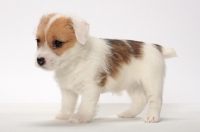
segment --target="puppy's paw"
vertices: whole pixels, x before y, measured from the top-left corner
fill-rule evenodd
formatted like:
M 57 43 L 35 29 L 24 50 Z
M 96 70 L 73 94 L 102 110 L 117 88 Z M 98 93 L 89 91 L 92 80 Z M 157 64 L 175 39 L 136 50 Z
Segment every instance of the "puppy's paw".
M 68 113 L 64 113 L 60 112 L 62 113 L 58 113 L 55 118 L 59 120 L 68 120 L 71 116 L 73 114 Z
M 69 120 L 70 123 L 87 123 L 91 121 L 91 117 L 89 116 L 88 116 L 81 114 L 74 114 Z
M 128 110 L 125 111 L 119 114 L 118 115 L 119 118 L 133 118 L 134 116 L 132 112 Z
M 159 115 L 146 115 L 143 119 L 144 122 L 147 123 L 155 123 L 159 122 L 160 118 Z

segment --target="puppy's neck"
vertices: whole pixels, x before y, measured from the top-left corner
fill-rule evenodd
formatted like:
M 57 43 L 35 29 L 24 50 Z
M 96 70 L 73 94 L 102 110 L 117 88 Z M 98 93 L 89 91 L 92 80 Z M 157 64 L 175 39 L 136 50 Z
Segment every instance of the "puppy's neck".
M 68 51 L 62 55 L 60 59 L 62 60 L 60 64 L 57 68 L 56 70 L 63 70 L 70 69 L 70 67 L 75 68 L 79 63 L 83 63 L 91 57 L 92 52 L 94 52 L 95 45 L 94 44 L 95 40 L 99 39 L 91 36 L 89 36 L 88 39 L 85 44 L 81 44 L 77 42 L 73 48 L 72 48 Z

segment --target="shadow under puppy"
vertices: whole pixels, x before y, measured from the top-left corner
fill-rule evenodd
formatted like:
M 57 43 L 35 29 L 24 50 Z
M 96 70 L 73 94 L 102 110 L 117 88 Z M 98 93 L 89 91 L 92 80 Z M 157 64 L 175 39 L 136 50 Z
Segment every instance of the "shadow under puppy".
M 134 117 L 140 113 L 149 100 L 149 110 L 146 116 L 143 118 L 144 122 L 154 123 L 159 121 L 162 102 L 162 97 L 163 81 L 165 73 L 165 64 L 164 59 L 177 56 L 175 52 L 172 48 L 165 48 L 156 44 L 149 44 L 142 42 L 130 40 L 104 39 L 96 38 L 89 35 L 89 26 L 86 21 L 78 17 L 71 15 L 53 14 L 49 14 L 42 17 L 38 26 L 36 37 L 38 49 L 37 52 L 36 64 L 43 69 L 48 70 L 54 70 L 57 83 L 59 84 L 62 96 L 62 107 L 56 118 L 59 119 L 67 119 L 73 123 L 83 123 L 90 122 L 95 113 L 95 109 L 101 93 L 109 92 L 118 93 L 125 89 L 133 102 L 130 108 L 118 115 L 121 118 L 129 118 Z M 81 103 L 76 114 L 74 111 L 78 96 L 78 95 L 82 95 Z

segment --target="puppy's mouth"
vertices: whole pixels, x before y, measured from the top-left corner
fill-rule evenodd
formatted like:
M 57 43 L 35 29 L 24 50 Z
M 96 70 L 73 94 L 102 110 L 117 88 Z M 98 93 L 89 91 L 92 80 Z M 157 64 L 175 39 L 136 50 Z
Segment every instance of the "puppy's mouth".
M 41 66 L 38 67 L 41 68 L 46 71 L 51 71 L 56 69 L 54 66 L 48 67 L 45 65 Z

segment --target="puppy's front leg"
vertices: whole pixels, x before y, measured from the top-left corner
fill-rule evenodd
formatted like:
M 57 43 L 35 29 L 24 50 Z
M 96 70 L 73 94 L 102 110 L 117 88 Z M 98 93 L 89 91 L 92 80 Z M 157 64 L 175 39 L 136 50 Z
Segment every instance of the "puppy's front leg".
M 69 119 L 74 113 L 74 111 L 77 100 L 78 95 L 70 90 L 62 88 L 59 90 L 61 90 L 62 98 L 61 109 L 59 113 L 57 114 L 56 119 L 65 120 Z
M 85 89 L 82 94 L 82 98 L 81 103 L 80 105 L 77 113 L 71 117 L 69 121 L 72 123 L 85 123 L 90 122 L 95 113 L 96 105 L 98 101 L 100 95 L 100 91 L 99 93 L 98 88 L 95 87 L 91 89 Z

